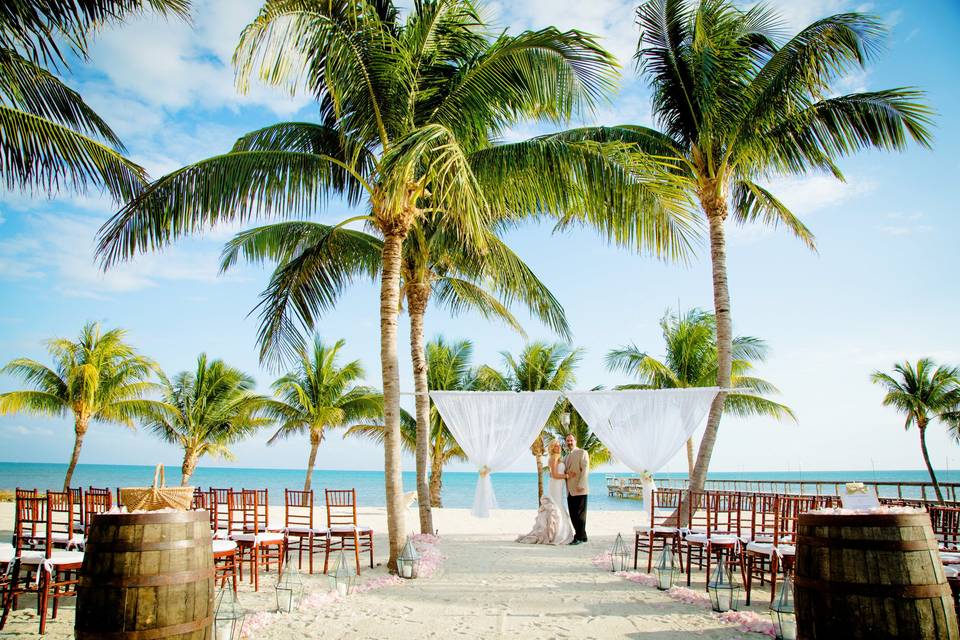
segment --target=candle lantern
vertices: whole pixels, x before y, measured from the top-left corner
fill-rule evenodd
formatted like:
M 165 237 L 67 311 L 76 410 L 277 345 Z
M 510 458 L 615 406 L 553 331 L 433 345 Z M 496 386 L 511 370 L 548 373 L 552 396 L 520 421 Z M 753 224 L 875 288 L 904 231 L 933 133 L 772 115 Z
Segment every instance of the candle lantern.
M 398 574 L 401 578 L 408 579 L 416 579 L 419 574 L 421 559 L 417 550 L 409 536 L 397 559 L 397 566 Z
M 739 587 L 736 583 L 732 574 L 726 566 L 726 558 L 721 554 L 708 584 L 708 590 L 710 597 L 713 611 L 721 613 L 738 609 Z
M 276 593 L 277 609 L 279 612 L 290 613 L 296 611 L 299 607 L 302 597 L 304 589 L 304 584 L 299 570 L 295 564 L 291 563 L 286 558 L 275 589 Z
M 611 571 L 615 573 L 628 570 L 628 559 L 629 555 L 626 548 L 622 535 L 618 533 L 611 551 Z
M 242 633 L 245 613 L 238 601 L 235 593 L 231 588 L 219 590 L 215 611 L 214 634 L 215 640 L 239 640 Z
M 675 559 L 672 545 L 668 545 L 665 540 L 661 553 L 654 568 L 654 572 L 657 579 L 657 588 L 662 591 L 669 590 L 673 585 L 676 573 Z
M 771 615 L 775 630 L 776 640 L 797 640 L 797 630 L 794 600 L 794 592 L 792 578 L 788 572 L 784 578 L 777 596 L 771 608 Z
M 356 585 L 358 577 L 356 569 L 348 560 L 342 549 L 336 560 L 333 570 L 328 576 L 331 590 L 336 592 L 339 596 L 344 597 L 352 593 Z

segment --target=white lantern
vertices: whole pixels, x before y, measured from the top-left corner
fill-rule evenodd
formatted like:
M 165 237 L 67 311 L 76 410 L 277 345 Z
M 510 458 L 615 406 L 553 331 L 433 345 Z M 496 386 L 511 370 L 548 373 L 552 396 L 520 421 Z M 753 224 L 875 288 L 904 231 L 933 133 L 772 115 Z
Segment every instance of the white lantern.
M 304 585 L 298 567 L 287 559 L 284 564 L 275 588 L 277 605 L 277 611 L 285 613 L 292 613 L 298 609 L 301 601 L 304 589 Z
M 333 570 L 328 577 L 332 591 L 335 591 L 339 596 L 344 597 L 352 593 L 356 585 L 357 577 L 357 573 L 355 567 L 347 559 L 342 549 L 335 562 Z
M 739 587 L 735 582 L 732 574 L 727 570 L 725 557 L 721 555 L 717 562 L 716 567 L 708 583 L 708 590 L 711 600 L 713 611 L 721 613 L 738 609 Z
M 628 559 L 629 555 L 626 548 L 622 535 L 618 533 L 611 551 L 611 570 L 613 573 L 627 571 L 628 567 Z
M 657 579 L 657 588 L 662 591 L 669 590 L 673 585 L 676 573 L 676 569 L 674 559 L 673 547 L 665 541 L 659 558 L 654 568 L 654 572 Z
M 401 578 L 408 579 L 416 579 L 419 573 L 421 558 L 409 536 L 397 560 L 397 566 L 398 574 Z
M 231 588 L 220 590 L 217 596 L 217 602 L 215 611 L 214 634 L 214 640 L 237 640 L 241 637 L 245 616 L 245 612 L 239 604 L 236 594 Z
M 777 596 L 771 608 L 771 615 L 775 628 L 776 640 L 797 640 L 797 629 L 792 578 L 788 572 L 784 578 Z

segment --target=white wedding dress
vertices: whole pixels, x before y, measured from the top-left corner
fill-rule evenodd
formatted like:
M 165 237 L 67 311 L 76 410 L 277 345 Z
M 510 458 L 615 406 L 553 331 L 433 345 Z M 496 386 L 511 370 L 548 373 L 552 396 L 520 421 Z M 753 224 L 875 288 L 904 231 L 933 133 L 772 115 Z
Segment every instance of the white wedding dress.
M 548 483 L 547 490 L 541 499 L 539 508 L 533 528 L 529 533 L 518 538 L 518 542 L 533 544 L 546 544 L 561 545 L 570 543 L 574 536 L 574 531 L 567 507 L 565 481 L 561 479 L 556 479 L 548 475 Z M 559 475 L 565 474 L 565 465 L 561 461 L 556 468 Z

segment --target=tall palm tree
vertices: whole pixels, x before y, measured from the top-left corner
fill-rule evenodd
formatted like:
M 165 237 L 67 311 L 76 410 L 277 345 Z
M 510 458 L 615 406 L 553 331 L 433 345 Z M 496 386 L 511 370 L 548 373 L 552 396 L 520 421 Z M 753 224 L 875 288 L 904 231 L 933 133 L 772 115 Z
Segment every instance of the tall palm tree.
M 772 176 L 828 172 L 842 180 L 836 160 L 864 149 L 903 150 L 910 140 L 928 148 L 932 111 L 922 103 L 923 93 L 911 87 L 838 95 L 835 82 L 852 70 L 862 68 L 880 52 L 885 30 L 877 18 L 859 13 L 845 13 L 820 19 L 785 41 L 783 24 L 775 12 L 762 4 L 743 11 L 730 0 L 647 0 L 636 10 L 641 36 L 636 57 L 638 69 L 653 90 L 653 117 L 660 130 L 631 124 L 598 130 L 596 140 L 636 144 L 642 156 L 674 161 L 673 183 L 688 193 L 692 213 L 701 212 L 709 229 L 718 354 L 717 385 L 723 390 L 731 387 L 733 348 L 731 308 L 726 261 L 725 224 L 729 218 L 739 224 L 756 223 L 783 225 L 813 250 L 814 236 L 792 211 L 761 183 Z M 725 404 L 725 394 L 721 392 L 711 407 L 691 481 L 691 489 L 702 491 Z M 613 236 L 620 225 L 613 218 L 602 227 Z
M 410 322 L 410 342 L 415 384 L 418 445 L 415 449 L 418 499 L 421 531 L 427 533 L 434 531 L 430 508 L 433 503 L 428 478 L 431 427 L 427 359 L 424 347 L 424 319 L 431 299 L 444 306 L 454 315 L 473 309 L 487 318 L 500 320 L 523 334 L 523 329 L 507 307 L 518 297 L 532 312 L 564 337 L 570 336 L 563 308 L 527 265 L 491 231 L 484 234 L 485 246 L 482 250 L 446 228 L 441 219 L 432 215 L 413 226 L 403 245 L 401 275 L 401 297 L 405 300 Z M 329 252 L 330 227 L 313 222 L 281 222 L 240 232 L 225 246 L 220 269 L 227 270 L 241 257 L 256 264 L 269 259 L 277 263 L 271 283 L 262 295 L 260 313 L 265 345 L 271 344 L 292 320 L 308 331 L 323 310 L 318 303 L 316 293 L 322 291 L 324 296 L 335 300 L 343 283 L 366 274 L 373 277 L 379 272 L 382 243 L 379 237 L 359 231 L 351 231 L 352 243 L 343 250 L 352 252 L 353 259 L 348 263 Z
M 428 388 L 432 390 L 469 390 L 474 388 L 474 380 L 470 366 L 474 344 L 468 340 L 447 342 L 441 335 L 426 344 Z M 429 499 L 431 507 L 442 507 L 442 480 L 443 468 L 451 461 L 466 461 L 467 457 L 446 425 L 435 405 L 431 401 L 429 412 L 430 427 L 429 440 L 430 461 L 429 490 Z M 418 449 L 418 424 L 407 415 L 400 426 L 404 448 L 413 453 Z M 358 425 L 349 429 L 346 435 L 367 437 L 379 442 L 383 442 L 384 430 L 383 425 Z
M 527 345 L 517 357 L 507 352 L 502 352 L 504 370 L 500 371 L 488 365 L 481 366 L 476 373 L 476 386 L 483 390 L 531 391 L 548 390 L 565 390 L 571 388 L 575 381 L 574 371 L 582 356 L 582 349 L 572 349 L 566 345 L 558 343 L 553 344 L 537 341 Z M 531 445 L 531 453 L 535 459 L 538 488 L 538 502 L 543 494 L 543 467 L 542 458 L 545 452 L 544 431 L 540 431 Z M 548 424 L 558 425 L 563 407 L 559 402 L 549 418 Z
M 219 359 L 209 361 L 205 352 L 198 357 L 195 370 L 179 372 L 172 381 L 164 380 L 163 401 L 167 406 L 158 411 L 146 424 L 158 437 L 183 449 L 183 459 L 181 469 L 181 486 L 188 485 L 200 459 L 206 455 L 228 460 L 234 459 L 228 447 L 246 438 L 272 423 L 272 419 L 264 414 L 270 398 L 254 393 L 255 382 L 251 376 Z
M 566 123 L 573 114 L 591 109 L 613 87 L 615 60 L 587 34 L 550 28 L 510 35 L 489 30 L 472 3 L 465 0 L 418 0 L 402 20 L 390 0 L 268 0 L 257 19 L 244 30 L 235 57 L 239 86 L 245 90 L 250 74 L 293 91 L 308 90 L 319 100 L 320 123 L 281 123 L 244 136 L 231 152 L 190 165 L 154 181 L 102 228 L 98 252 L 105 267 L 213 224 L 278 214 L 290 217 L 313 215 L 335 194 L 364 207 L 363 214 L 346 219 L 332 229 L 330 245 L 351 241 L 347 222 L 364 222 L 383 237 L 380 268 L 381 369 L 385 400 L 385 484 L 391 571 L 404 541 L 397 330 L 403 243 L 413 227 L 425 217 L 437 216 L 461 238 L 485 246 L 484 232 L 494 219 L 559 211 L 581 221 L 617 213 L 617 240 L 667 256 L 681 256 L 688 248 L 689 219 L 677 208 L 675 190 L 650 174 L 661 162 L 643 163 L 621 143 L 597 144 L 582 133 L 555 134 L 498 146 L 489 143 L 522 119 L 534 117 Z M 316 292 L 322 306 L 333 303 L 323 291 Z
M 960 368 L 938 365 L 928 357 L 917 360 L 915 367 L 910 361 L 895 364 L 893 375 L 875 370 L 871 377 L 871 381 L 887 390 L 883 400 L 884 406 L 891 406 L 907 416 L 903 427 L 907 430 L 915 424 L 919 433 L 921 452 L 939 502 L 943 502 L 942 492 L 930 460 L 925 438 L 928 425 L 935 420 L 946 422 L 954 439 L 960 440 Z
M 341 365 L 338 361 L 339 354 L 346 342 L 341 339 L 329 347 L 319 337 L 315 337 L 311 349 L 303 349 L 295 368 L 274 383 L 273 388 L 280 401 L 271 407 L 270 412 L 281 425 L 267 443 L 272 444 L 282 438 L 307 433 L 311 442 L 304 485 L 305 492 L 310 490 L 318 449 L 325 436 L 326 429 L 345 427 L 367 420 L 379 419 L 383 413 L 382 395 L 371 388 L 355 384 L 366 375 L 358 359 Z
M 13 359 L 0 372 L 19 378 L 33 388 L 0 394 L 0 415 L 23 413 L 42 416 L 63 417 L 72 412 L 75 432 L 73 451 L 64 480 L 64 490 L 68 489 L 81 452 L 83 440 L 92 422 L 123 425 L 133 429 L 137 419 L 146 419 L 165 408 L 165 404 L 145 397 L 159 389 L 159 385 L 149 380 L 153 374 L 160 374 L 160 368 L 151 360 L 141 355 L 125 340 L 126 332 L 121 329 L 103 330 L 99 323 L 87 323 L 76 342 L 61 337 L 47 342 L 47 349 L 53 363 L 50 367 L 29 358 Z
M 0 11 L 0 158 L 0 177 L 7 188 L 49 194 L 63 187 L 75 191 L 84 191 L 91 186 L 104 187 L 117 201 L 126 201 L 142 187 L 146 177 L 143 169 L 123 156 L 124 149 L 118 137 L 80 95 L 60 80 L 55 72 L 68 66 L 68 56 L 74 55 L 86 60 L 91 33 L 102 27 L 150 10 L 165 15 L 189 19 L 190 0 L 87 0 L 80 2 L 53 2 L 42 0 L 9 0 Z
M 696 307 L 682 314 L 667 311 L 659 321 L 665 345 L 664 359 L 658 359 L 632 344 L 612 350 L 606 356 L 607 367 L 612 371 L 621 371 L 639 379 L 639 384 L 622 386 L 617 388 L 647 388 L 654 389 L 708 387 L 716 385 L 718 363 L 715 315 Z M 776 387 L 763 379 L 750 375 L 756 362 L 765 362 L 769 349 L 764 340 L 748 336 L 738 336 L 732 340 L 732 363 L 731 388 L 744 389 L 747 393 L 727 393 L 723 412 L 740 416 L 762 415 L 778 419 L 795 417 L 790 408 L 767 398 L 763 394 L 778 393 Z M 687 441 L 688 471 L 692 476 L 694 467 L 692 438 Z

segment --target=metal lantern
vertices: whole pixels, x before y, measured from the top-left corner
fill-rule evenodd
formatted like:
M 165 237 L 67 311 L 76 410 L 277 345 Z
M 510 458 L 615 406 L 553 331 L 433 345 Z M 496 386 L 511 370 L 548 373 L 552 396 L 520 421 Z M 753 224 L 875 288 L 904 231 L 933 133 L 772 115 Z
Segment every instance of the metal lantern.
M 219 590 L 215 612 L 214 635 L 214 640 L 239 640 L 242 634 L 245 612 L 238 602 L 236 594 L 231 588 Z
M 771 607 L 771 616 L 774 626 L 777 640 L 797 640 L 797 628 L 794 601 L 794 592 L 792 578 L 788 572 L 782 583 L 776 599 Z
M 725 557 L 721 556 L 718 560 L 716 567 L 707 585 L 713 611 L 721 613 L 738 609 L 739 587 L 734 581 L 733 574 L 728 571 Z
M 301 601 L 304 589 L 304 584 L 298 567 L 286 558 L 275 588 L 277 605 L 278 612 L 291 613 L 298 609 Z
M 568 410 L 561 413 L 559 417 L 562 426 L 565 429 L 569 428 L 571 420 L 571 414 L 569 410 Z
M 676 574 L 676 569 L 674 559 L 673 547 L 664 543 L 661 554 L 654 568 L 654 573 L 657 579 L 657 589 L 664 591 L 668 590 L 673 586 L 673 582 Z
M 420 556 L 409 536 L 397 559 L 397 566 L 398 574 L 401 578 L 408 579 L 414 579 L 418 578 L 421 561 Z
M 628 559 L 629 555 L 625 544 L 621 534 L 618 533 L 611 551 L 611 568 L 612 572 L 622 572 L 628 570 Z
M 358 576 L 355 567 L 348 560 L 342 549 L 336 560 L 333 571 L 327 576 L 332 590 L 342 597 L 344 597 L 352 593 L 356 585 Z

